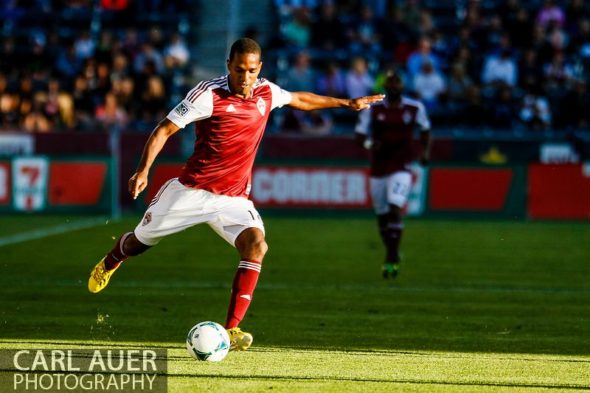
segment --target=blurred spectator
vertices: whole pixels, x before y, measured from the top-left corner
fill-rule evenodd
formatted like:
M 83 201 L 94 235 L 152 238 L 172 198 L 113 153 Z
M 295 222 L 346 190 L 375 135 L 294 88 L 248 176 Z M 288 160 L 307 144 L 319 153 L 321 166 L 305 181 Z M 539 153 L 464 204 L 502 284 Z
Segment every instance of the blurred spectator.
M 345 76 L 346 90 L 348 97 L 357 97 L 371 95 L 374 81 L 369 73 L 366 60 L 361 57 L 356 57 L 352 59 L 350 67 Z
M 75 40 L 74 45 L 74 49 L 77 57 L 81 60 L 85 60 L 93 56 L 95 51 L 96 47 L 95 43 L 91 37 L 90 32 L 86 30 L 86 31 L 81 32 L 80 36 Z
M 141 110 L 141 114 L 140 118 L 147 123 L 153 123 L 164 117 L 166 113 L 167 107 L 166 93 L 162 79 L 158 76 L 151 76 L 147 82 L 147 86 L 141 97 L 141 101 L 140 106 Z
M 50 79 L 48 84 L 47 95 L 47 99 L 45 103 L 44 112 L 55 128 L 62 130 L 74 128 L 73 127 L 75 123 L 73 105 L 73 98 L 70 94 L 61 90 L 59 81 L 56 79 Z
M 399 7 L 393 7 L 390 19 L 386 19 L 382 26 L 383 34 L 381 41 L 384 50 L 392 54 L 395 61 L 401 64 L 405 64 L 410 54 L 414 49 L 411 44 L 415 35 L 410 27 L 406 25 L 402 9 Z
M 319 17 L 314 20 L 311 26 L 311 46 L 318 49 L 329 51 L 336 50 L 344 46 L 344 27 L 338 17 L 336 6 L 331 2 L 326 2 L 321 6 Z
M 570 33 L 574 33 L 582 20 L 588 16 L 587 12 L 585 8 L 584 0 L 571 0 L 566 10 L 566 20 L 568 28 L 567 28 Z
M 421 69 L 413 78 L 413 88 L 418 97 L 430 112 L 435 112 L 441 109 L 441 96 L 446 93 L 446 83 L 442 75 L 437 71 L 435 69 L 432 64 L 428 62 L 423 62 Z
M 441 70 L 445 68 L 448 63 L 450 59 L 451 53 L 451 49 L 447 39 L 442 33 L 441 31 L 433 31 L 432 36 L 432 52 L 435 57 L 440 60 Z
M 533 26 L 532 39 L 532 43 L 531 47 L 537 53 L 538 61 L 543 64 L 547 62 L 551 58 L 553 54 L 553 50 L 547 38 L 546 31 L 545 27 L 538 24 Z
M 138 101 L 135 96 L 135 87 L 134 80 L 130 77 L 123 77 L 123 78 L 114 80 L 113 83 L 112 91 L 115 95 L 120 106 L 125 109 L 126 112 L 130 114 L 137 114 Z
M 561 102 L 561 114 L 559 121 L 561 126 L 569 128 L 586 128 L 590 126 L 590 93 L 588 90 L 588 82 L 585 80 L 576 80 L 572 83 L 573 87 L 566 95 Z
M 320 75 L 317 82 L 317 91 L 319 94 L 336 97 L 347 97 L 345 76 L 338 63 L 334 61 L 328 63 L 325 72 Z
M 46 39 L 44 34 L 33 34 L 31 38 L 31 43 L 32 47 L 30 52 L 25 55 L 23 60 L 25 69 L 30 72 L 33 78 L 38 82 L 46 79 L 49 75 L 49 71 L 55 62 L 55 59 L 52 59 L 46 47 Z
M 420 37 L 419 25 L 420 27 L 420 12 L 421 10 L 418 4 L 418 0 L 403 0 L 401 6 L 399 8 L 401 19 L 405 26 L 409 28 L 414 39 Z
M 367 6 L 363 6 L 361 9 L 360 16 L 353 22 L 348 35 L 350 49 L 353 54 L 362 54 L 365 56 L 378 56 L 381 50 L 380 35 L 378 30 L 379 26 L 379 22 L 375 17 L 371 8 Z
M 68 79 L 72 79 L 81 71 L 82 65 L 82 61 L 76 55 L 75 49 L 73 43 L 68 43 L 62 47 L 60 51 L 56 60 L 55 68 L 61 76 Z
M 455 62 L 451 68 L 450 76 L 448 82 L 447 94 L 450 101 L 459 103 L 464 104 L 467 98 L 467 95 L 469 90 L 473 84 L 473 82 L 466 72 L 464 64 L 460 62 Z
M 285 23 L 282 29 L 282 33 L 285 40 L 291 47 L 299 49 L 307 48 L 310 42 L 311 35 L 310 18 L 309 10 L 304 7 L 300 7 L 293 10 L 291 19 Z
M 578 25 L 578 30 L 577 35 L 572 38 L 571 43 L 572 52 L 577 56 L 581 57 L 582 59 L 586 61 L 590 60 L 590 19 L 582 19 Z
M 53 125 L 44 111 L 47 100 L 47 94 L 42 92 L 37 92 L 34 96 L 32 102 L 26 102 L 21 105 L 21 114 L 23 117 L 22 126 L 25 131 L 30 132 L 50 132 Z
M 507 86 L 503 86 L 495 94 L 490 110 L 489 122 L 492 127 L 503 129 L 511 129 L 513 125 L 513 121 L 517 118 L 516 108 L 512 96 L 512 89 Z
M 122 129 L 126 126 L 129 120 L 128 115 L 124 109 L 118 104 L 116 97 L 112 92 L 108 92 L 105 97 L 104 103 L 96 108 L 95 116 L 99 127 L 106 131 L 110 131 L 115 128 Z
M 570 64 L 567 63 L 563 52 L 556 52 L 553 57 L 550 63 L 545 64 L 543 68 L 544 75 L 546 82 L 546 88 L 554 92 L 559 91 L 560 93 L 565 91 L 566 85 L 573 77 L 573 70 Z
M 487 84 L 491 85 L 492 87 L 504 84 L 512 87 L 516 85 L 518 72 L 516 63 L 512 57 L 510 49 L 502 49 L 499 55 L 491 55 L 486 58 L 482 75 L 482 81 Z
M 431 12 L 424 9 L 419 12 L 419 25 L 418 34 L 422 36 L 427 35 L 431 35 L 435 33 L 436 28 Z
M 78 75 L 75 79 L 72 95 L 74 106 L 74 116 L 76 127 L 81 130 L 87 130 L 92 129 L 95 104 L 89 86 L 87 78 L 83 75 Z
M 536 21 L 540 26 L 546 27 L 554 22 L 561 26 L 565 25 L 565 14 L 561 7 L 555 4 L 554 0 L 544 0 L 544 3 L 540 11 L 538 12 Z
M 0 74 L 0 129 L 8 129 L 17 127 L 19 120 L 19 103 L 18 96 L 9 91 L 8 86 L 8 80 L 5 74 Z
M 314 9 L 319 5 L 320 0 L 274 0 L 275 5 L 278 10 L 280 15 L 287 16 L 291 15 L 297 9 L 304 7 L 308 9 Z
M 533 25 L 528 10 L 524 7 L 518 7 L 514 18 L 509 18 L 506 24 L 507 30 L 511 41 L 516 48 L 523 48 L 529 47 L 532 43 L 532 35 Z
M 476 85 L 474 85 L 469 88 L 467 92 L 465 109 L 459 121 L 463 120 L 466 124 L 475 127 L 480 127 L 486 123 L 486 109 L 483 103 L 483 99 L 480 87 Z
M 535 86 L 527 86 L 526 93 L 523 98 L 519 116 L 521 121 L 531 129 L 536 130 L 546 130 L 551 124 L 551 120 L 552 116 L 548 100 L 541 93 L 540 89 Z
M 100 35 L 100 38 L 96 47 L 95 50 L 96 59 L 100 62 L 110 62 L 112 58 L 113 52 L 116 48 L 112 31 L 108 30 L 103 30 Z
M 141 49 L 139 53 L 135 56 L 133 65 L 135 73 L 140 73 L 145 71 L 146 66 L 150 63 L 155 67 L 155 72 L 160 73 L 164 70 L 164 64 L 163 57 L 154 46 L 147 42 L 143 42 L 140 47 Z
M 96 74 L 94 82 L 92 88 L 92 92 L 94 96 L 100 97 L 104 97 L 111 89 L 111 79 L 110 68 L 108 64 L 103 62 L 99 62 L 96 67 Z
M 426 36 L 422 36 L 418 43 L 418 48 L 408 58 L 406 66 L 411 78 L 412 78 L 421 70 L 423 63 L 430 63 L 437 72 L 440 69 L 439 64 L 439 59 L 432 52 L 432 41 L 430 37 Z
M 166 58 L 171 60 L 172 67 L 182 67 L 186 65 L 189 61 L 190 55 L 188 48 L 179 33 L 176 33 L 172 35 L 168 44 L 165 48 L 163 53 Z
M 315 91 L 316 79 L 315 74 L 311 66 L 309 53 L 305 51 L 300 51 L 295 58 L 294 63 L 287 73 L 286 79 L 284 83 L 286 89 L 293 91 Z
M 128 28 L 125 32 L 124 38 L 123 38 L 121 43 L 120 48 L 127 56 L 130 59 L 134 59 L 137 54 L 139 53 L 140 49 L 140 43 L 138 31 L 134 28 Z
M 110 75 L 111 80 L 124 78 L 130 75 L 132 71 L 129 64 L 129 60 L 126 55 L 122 52 L 114 52 L 112 59 L 112 65 Z

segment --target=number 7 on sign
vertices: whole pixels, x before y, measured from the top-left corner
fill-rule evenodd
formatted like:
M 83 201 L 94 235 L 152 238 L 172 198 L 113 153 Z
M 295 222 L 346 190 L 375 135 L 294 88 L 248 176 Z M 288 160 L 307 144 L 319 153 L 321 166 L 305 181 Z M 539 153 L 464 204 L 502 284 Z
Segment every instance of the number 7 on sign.
M 13 191 L 14 197 L 14 206 L 16 210 L 33 211 L 43 209 L 45 205 L 48 163 L 46 158 L 42 157 L 24 157 L 13 160 L 13 171 L 14 187 Z

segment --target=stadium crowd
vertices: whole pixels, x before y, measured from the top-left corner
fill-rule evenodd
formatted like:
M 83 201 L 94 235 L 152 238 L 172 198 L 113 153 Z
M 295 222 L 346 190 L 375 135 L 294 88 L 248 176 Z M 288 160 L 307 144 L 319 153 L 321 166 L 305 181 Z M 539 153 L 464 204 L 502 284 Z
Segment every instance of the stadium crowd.
M 188 27 L 182 25 L 186 8 L 181 1 L 153 1 L 102 0 L 98 2 L 87 0 L 54 1 L 48 0 L 4 1 L 0 11 L 2 30 L 0 38 L 0 129 L 45 132 L 64 130 L 110 130 L 114 128 L 142 131 L 149 131 L 168 111 L 172 102 L 180 99 L 186 93 L 185 78 L 191 54 L 182 37 Z
M 590 125 L 588 80 L 590 73 L 590 6 L 582 0 L 556 1 L 549 0 L 525 1 L 517 0 L 447 1 L 425 0 L 362 0 L 275 0 L 280 33 L 272 42 L 277 58 L 277 79 L 287 90 L 311 90 L 323 94 L 349 97 L 382 91 L 383 69 L 393 66 L 403 71 L 407 93 L 424 102 L 436 126 L 454 125 L 475 129 L 483 127 L 514 130 L 577 129 Z M 333 119 L 326 114 L 308 116 L 292 112 L 282 119 L 282 127 L 312 133 L 329 133 Z
M 382 91 L 383 71 L 392 65 L 402 70 L 408 94 L 423 100 L 436 127 L 452 126 L 473 129 L 484 127 L 519 130 L 580 129 L 590 125 L 590 94 L 588 87 L 590 72 L 590 5 L 584 1 L 520 0 L 274 0 L 278 34 L 265 41 L 265 75 L 288 90 L 301 90 L 342 97 L 360 96 Z M 163 1 L 93 0 L 5 0 L 0 9 L 0 129 L 33 131 L 119 129 L 149 131 L 186 92 L 191 82 L 187 76 L 193 63 L 198 61 L 186 45 L 188 0 Z M 339 128 L 350 131 L 356 118 L 345 112 L 304 113 L 284 111 L 274 118 L 277 128 L 312 134 L 334 133 Z

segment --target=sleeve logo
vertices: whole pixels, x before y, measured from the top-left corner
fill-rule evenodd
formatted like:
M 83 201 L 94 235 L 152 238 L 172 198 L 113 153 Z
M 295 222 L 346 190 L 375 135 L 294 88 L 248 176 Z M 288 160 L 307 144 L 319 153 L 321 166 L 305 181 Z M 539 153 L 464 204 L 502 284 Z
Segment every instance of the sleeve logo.
M 183 103 L 181 102 L 180 104 L 175 107 L 174 111 L 180 116 L 184 116 L 189 112 L 189 108 Z

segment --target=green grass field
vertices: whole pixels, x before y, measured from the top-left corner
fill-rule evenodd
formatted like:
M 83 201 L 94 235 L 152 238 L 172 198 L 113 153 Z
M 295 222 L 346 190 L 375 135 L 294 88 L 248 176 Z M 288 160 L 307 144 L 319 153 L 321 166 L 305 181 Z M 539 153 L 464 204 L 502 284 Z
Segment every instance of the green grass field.
M 124 263 L 104 292 L 93 296 L 85 289 L 89 270 L 112 245 L 117 235 L 135 226 L 138 216 L 111 223 L 104 219 L 72 217 L 0 216 L 0 348 L 72 348 L 159 347 L 168 349 L 169 392 L 368 392 L 529 392 L 590 390 L 590 223 L 407 220 L 404 238 L 402 271 L 396 282 L 385 282 L 379 275 L 383 254 L 373 218 L 289 218 L 269 217 L 265 220 L 270 248 L 252 306 L 241 326 L 255 335 L 254 346 L 248 352 L 232 353 L 219 364 L 192 361 L 184 347 L 185 335 L 194 323 L 205 320 L 224 321 L 231 281 L 238 261 L 237 253 L 206 226 L 199 226 L 166 239 L 144 255 Z M 89 228 L 63 232 L 80 222 Z

